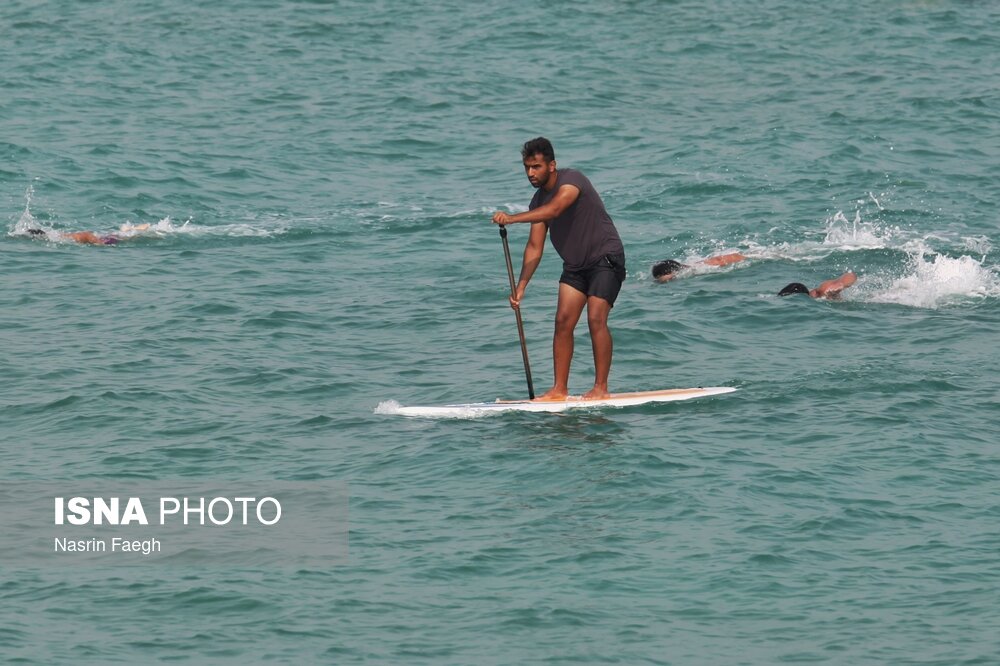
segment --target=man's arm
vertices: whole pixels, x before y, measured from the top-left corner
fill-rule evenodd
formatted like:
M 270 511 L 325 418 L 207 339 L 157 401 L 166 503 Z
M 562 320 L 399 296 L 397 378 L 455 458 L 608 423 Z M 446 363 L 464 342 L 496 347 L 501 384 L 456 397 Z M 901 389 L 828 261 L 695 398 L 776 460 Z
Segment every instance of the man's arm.
M 103 244 L 100 238 L 95 233 L 88 231 L 83 231 L 79 232 L 75 232 L 64 234 L 76 242 L 82 244 L 92 244 L 99 245 Z
M 548 224 L 543 222 L 532 225 L 524 253 L 521 270 L 515 293 L 510 299 L 512 308 L 518 309 L 523 298 L 525 290 L 543 255 L 545 239 L 548 231 Z
M 747 257 L 739 253 L 728 253 L 730 254 L 718 255 L 709 257 L 701 261 L 700 263 L 711 266 L 725 266 L 745 260 Z
M 550 222 L 564 212 L 579 198 L 580 190 L 574 185 L 563 185 L 557 191 L 551 201 L 532 210 L 514 215 L 498 211 L 493 214 L 493 222 L 498 224 Z
M 842 291 L 856 282 L 857 276 L 852 272 L 848 272 L 835 279 L 826 281 L 820 284 L 815 290 L 815 298 L 838 298 Z

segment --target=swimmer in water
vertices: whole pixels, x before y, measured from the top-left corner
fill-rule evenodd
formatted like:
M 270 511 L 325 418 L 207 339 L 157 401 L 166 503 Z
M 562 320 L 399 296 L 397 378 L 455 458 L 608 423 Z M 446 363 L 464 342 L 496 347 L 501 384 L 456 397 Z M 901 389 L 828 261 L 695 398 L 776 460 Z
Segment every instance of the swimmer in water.
M 81 244 L 100 245 L 115 245 L 128 237 L 114 234 L 99 235 L 90 231 L 82 231 L 80 232 L 50 232 L 60 239 L 68 239 Z M 147 223 L 133 226 L 128 224 L 122 225 L 121 230 L 122 233 L 148 230 L 151 225 Z M 44 230 L 31 228 L 26 230 L 28 234 L 36 237 L 40 236 L 49 237 L 49 233 Z
M 662 283 L 674 279 L 680 271 L 692 267 L 674 260 L 665 260 L 654 265 L 652 269 L 652 275 L 657 281 Z M 724 266 L 746 260 L 747 257 L 739 253 L 731 253 L 727 254 L 714 256 L 695 262 L 696 266 L 702 265 L 709 266 Z
M 841 296 L 841 292 L 855 283 L 858 277 L 852 272 L 846 272 L 838 278 L 822 282 L 816 289 L 808 289 L 803 283 L 792 283 L 783 288 L 778 294 L 780 297 L 797 294 L 806 294 L 813 298 L 821 298 L 835 300 L 839 300 Z

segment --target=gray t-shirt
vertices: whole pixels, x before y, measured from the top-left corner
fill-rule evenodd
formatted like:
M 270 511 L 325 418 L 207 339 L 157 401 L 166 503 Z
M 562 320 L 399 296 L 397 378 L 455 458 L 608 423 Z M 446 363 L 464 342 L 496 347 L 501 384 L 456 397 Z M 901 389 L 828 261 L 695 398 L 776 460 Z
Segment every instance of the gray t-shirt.
M 556 186 L 550 191 L 539 187 L 529 206 L 529 210 L 548 203 L 563 185 L 572 185 L 579 189 L 580 194 L 574 203 L 559 216 L 549 221 L 549 231 L 553 246 L 563 260 L 565 269 L 579 270 L 595 265 L 607 255 L 624 255 L 624 249 L 618 232 L 599 195 L 589 180 L 579 171 L 572 169 L 558 169 Z

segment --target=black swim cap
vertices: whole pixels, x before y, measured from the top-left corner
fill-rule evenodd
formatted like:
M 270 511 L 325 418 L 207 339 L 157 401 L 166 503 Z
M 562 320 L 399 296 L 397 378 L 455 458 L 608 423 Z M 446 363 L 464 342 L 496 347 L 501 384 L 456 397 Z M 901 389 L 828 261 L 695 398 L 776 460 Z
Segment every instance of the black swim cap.
M 654 278 L 658 278 L 675 273 L 687 267 L 681 263 L 674 260 L 665 260 L 654 265 L 652 269 L 652 274 Z
M 809 290 L 803 283 L 790 283 L 779 292 L 778 296 L 782 297 L 797 294 L 809 294 Z
M 40 229 L 27 229 L 28 234 L 37 236 L 40 235 L 46 235 L 46 232 Z

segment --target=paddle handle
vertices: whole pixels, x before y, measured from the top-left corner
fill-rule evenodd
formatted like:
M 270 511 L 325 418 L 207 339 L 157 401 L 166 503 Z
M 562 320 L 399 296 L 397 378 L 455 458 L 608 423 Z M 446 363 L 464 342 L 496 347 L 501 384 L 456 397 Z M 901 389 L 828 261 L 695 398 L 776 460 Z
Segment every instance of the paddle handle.
M 519 308 L 514 308 L 520 341 L 522 355 L 529 395 L 529 399 L 534 399 L 535 397 L 526 342 L 521 314 Z M 511 297 L 516 297 L 516 286 L 514 278 L 513 267 L 509 247 L 506 227 L 500 224 L 499 229 L 503 244 L 504 251 L 510 287 Z

